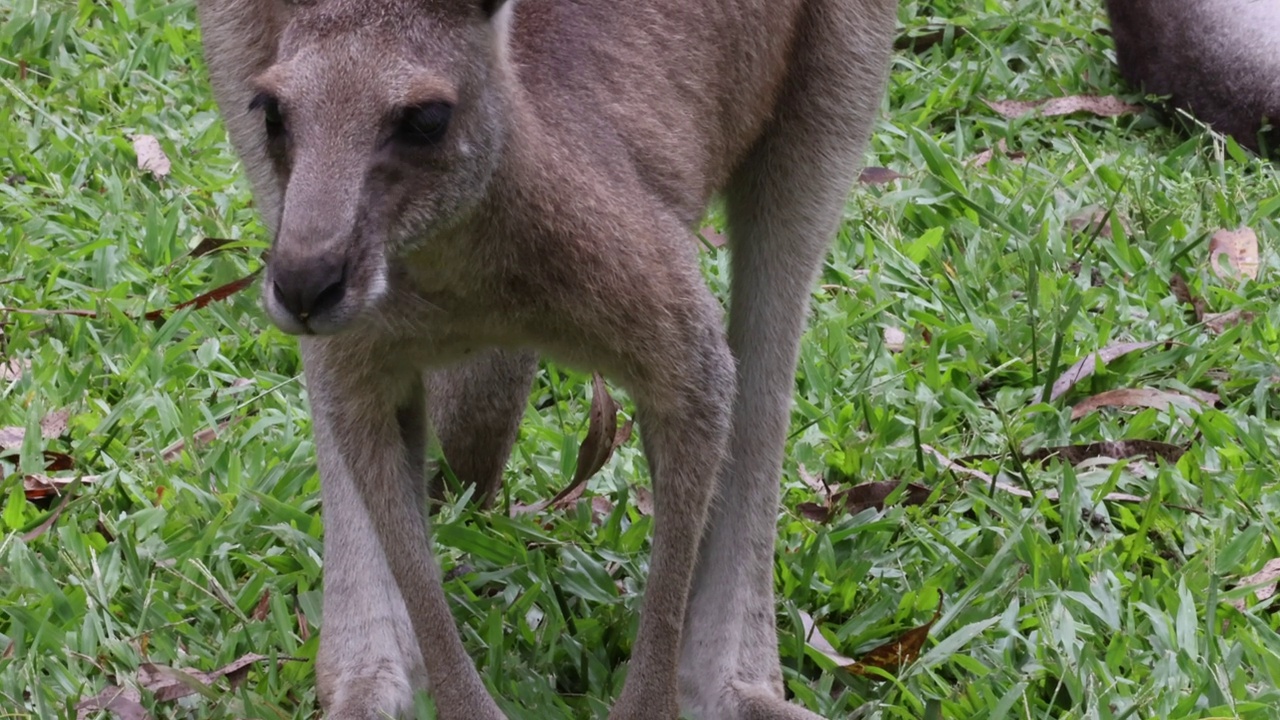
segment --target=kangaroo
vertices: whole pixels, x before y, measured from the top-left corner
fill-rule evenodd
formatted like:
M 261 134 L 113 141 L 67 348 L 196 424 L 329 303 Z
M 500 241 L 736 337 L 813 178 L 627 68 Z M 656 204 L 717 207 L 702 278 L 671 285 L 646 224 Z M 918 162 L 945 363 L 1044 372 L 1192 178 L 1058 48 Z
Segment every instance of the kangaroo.
M 508 455 L 538 354 L 606 374 L 632 396 L 655 491 L 655 534 L 644 606 L 624 687 L 609 716 L 613 720 L 674 720 L 681 711 L 701 720 L 801 720 L 817 716 L 785 701 L 778 656 L 772 574 L 780 475 L 799 343 L 813 282 L 845 207 L 884 89 L 896 11 L 894 0 L 198 0 L 206 59 L 215 95 L 273 241 L 264 279 L 263 307 L 273 324 L 298 337 L 315 433 L 325 526 L 324 626 L 317 666 L 318 693 L 330 719 L 408 717 L 415 689 L 427 688 L 444 720 L 495 720 L 505 717 L 464 651 L 428 541 L 425 480 L 432 423 L 449 462 L 489 493 Z M 724 199 L 733 256 L 729 324 L 700 276 L 694 231 L 713 195 Z
M 1256 152 L 1275 154 L 1280 148 L 1280 134 L 1273 130 L 1259 136 L 1266 123 L 1280 124 L 1280 3 L 1275 0 L 1107 0 L 1120 71 L 1127 82 L 1152 94 L 1170 96 L 1171 104 L 1189 113 Z

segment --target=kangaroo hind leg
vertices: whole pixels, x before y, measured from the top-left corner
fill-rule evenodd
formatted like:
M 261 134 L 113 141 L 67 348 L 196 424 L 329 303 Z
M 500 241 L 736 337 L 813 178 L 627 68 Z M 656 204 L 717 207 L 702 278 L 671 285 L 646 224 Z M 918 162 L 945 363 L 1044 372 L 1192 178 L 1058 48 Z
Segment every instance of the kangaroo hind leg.
M 680 671 L 683 708 L 699 720 L 812 720 L 813 714 L 785 701 L 778 651 L 773 576 L 780 474 L 794 388 L 794 372 L 812 285 L 839 222 L 880 103 L 896 9 L 887 1 L 811 0 L 800 30 L 790 77 L 771 128 L 734 177 L 726 193 L 732 265 L 729 341 L 737 362 L 737 383 L 729 451 L 703 538 L 686 621 Z

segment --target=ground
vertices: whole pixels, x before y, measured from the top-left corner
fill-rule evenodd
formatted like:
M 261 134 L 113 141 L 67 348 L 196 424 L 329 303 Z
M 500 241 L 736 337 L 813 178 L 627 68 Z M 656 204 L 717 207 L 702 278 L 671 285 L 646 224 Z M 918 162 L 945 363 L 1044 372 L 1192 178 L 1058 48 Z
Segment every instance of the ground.
M 1275 718 L 1280 709 L 1280 646 L 1273 577 L 1243 581 L 1279 555 L 1280 314 L 1277 299 L 1280 186 L 1274 168 L 1205 131 L 1179 132 L 1159 124 L 1155 113 L 1002 116 L 983 101 L 1088 94 L 1143 101 L 1119 80 L 1100 2 L 1081 0 L 903 2 L 900 47 L 867 162 L 877 168 L 856 190 L 815 299 L 802 354 L 779 520 L 778 615 L 787 687 L 796 700 L 829 718 Z M 318 718 L 313 683 L 322 564 L 318 480 L 295 343 L 265 322 L 253 287 L 200 307 L 172 308 L 257 269 L 267 243 L 204 83 L 191 2 L 0 0 L 0 373 L 0 718 L 65 718 L 107 686 L 139 687 L 145 714 L 167 718 Z M 589 377 L 547 363 L 539 374 L 498 506 L 480 513 L 459 497 L 437 515 L 436 539 L 462 635 L 484 678 L 514 718 L 600 718 L 621 685 L 644 580 L 651 519 L 643 501 L 647 477 L 637 438 L 624 443 L 570 508 L 511 516 L 511 509 L 549 498 L 573 477 L 591 395 Z M 929 621 L 941 603 L 940 617 L 887 673 L 842 670 L 819 648 L 825 641 L 853 659 Z M 880 507 L 833 494 L 868 482 L 903 484 Z M 704 266 L 713 288 L 724 293 L 727 257 L 708 230 Z M 154 136 L 172 167 L 140 169 L 132 135 Z M 187 686 L 161 668 L 220 673 L 239 659 L 246 668 Z M 1039 449 L 1105 441 L 1143 441 L 1047 457 Z M 1243 226 L 1255 232 L 1261 252 L 1251 265 L 1247 235 L 1211 237 Z M 212 253 L 190 254 L 206 238 L 235 240 Z M 1075 383 L 1052 384 L 1083 358 Z M 804 614 L 824 633 L 805 643 Z M 1090 354 L 1129 341 L 1133 352 Z

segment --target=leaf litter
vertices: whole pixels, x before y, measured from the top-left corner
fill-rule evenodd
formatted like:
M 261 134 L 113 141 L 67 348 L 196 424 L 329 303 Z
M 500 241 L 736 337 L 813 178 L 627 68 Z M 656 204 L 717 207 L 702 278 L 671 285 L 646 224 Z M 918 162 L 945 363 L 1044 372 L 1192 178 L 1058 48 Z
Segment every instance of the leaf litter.
M 1160 343 L 1154 342 L 1126 342 L 1110 345 L 1100 350 L 1089 354 L 1079 360 L 1070 367 L 1053 383 L 1049 400 L 1055 400 L 1067 393 L 1079 382 L 1093 375 L 1098 365 L 1105 365 L 1122 356 L 1140 350 L 1144 350 Z
M 529 505 L 514 505 L 511 512 L 513 516 L 537 512 L 549 508 L 563 510 L 573 506 L 585 492 L 587 481 L 604 467 L 616 449 L 629 440 L 633 427 L 632 421 L 628 420 L 619 427 L 618 416 L 621 408 L 609 393 L 603 377 L 598 373 L 593 373 L 592 378 L 593 391 L 588 422 L 588 431 L 579 448 L 575 473 L 569 484 L 549 500 Z
M 942 614 L 944 594 L 940 592 L 938 605 L 931 619 L 924 624 L 910 629 L 893 639 L 864 653 L 859 659 L 853 659 L 838 652 L 818 629 L 812 617 L 803 611 L 799 613 L 804 631 L 806 642 L 809 646 L 829 659 L 842 669 L 853 674 L 879 680 L 884 679 L 885 674 L 894 674 L 918 659 L 930 632 Z
M 1206 392 L 1201 395 L 1189 395 L 1174 391 L 1146 388 L 1122 388 L 1103 392 L 1085 399 L 1072 407 L 1071 420 L 1077 420 L 1098 409 L 1106 407 L 1140 407 L 1164 410 L 1175 407 L 1191 410 L 1203 409 L 1207 405 L 1215 405 L 1219 399 L 1218 395 Z

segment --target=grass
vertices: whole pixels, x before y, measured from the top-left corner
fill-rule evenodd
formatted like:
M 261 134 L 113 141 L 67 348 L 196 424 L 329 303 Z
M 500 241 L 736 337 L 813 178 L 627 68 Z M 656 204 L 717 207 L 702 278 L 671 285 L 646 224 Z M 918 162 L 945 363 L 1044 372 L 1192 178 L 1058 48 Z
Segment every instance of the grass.
M 965 29 L 924 50 L 900 51 L 868 161 L 904 175 L 889 184 L 859 187 L 823 275 L 800 363 L 776 569 L 783 660 L 790 694 L 827 718 L 1260 718 L 1280 714 L 1280 618 L 1240 580 L 1280 555 L 1280 384 L 1276 171 L 1206 133 L 1177 134 L 1149 115 L 1002 118 L 980 100 L 1122 93 L 1099 3 L 1083 0 L 905 1 L 900 9 L 904 34 L 939 24 Z M 72 718 L 80 701 L 155 665 L 210 672 L 253 652 L 266 656 L 238 682 L 171 701 L 145 691 L 141 701 L 156 718 L 318 718 L 313 686 L 321 568 L 318 481 L 296 346 L 264 320 L 253 291 L 151 320 L 139 319 L 247 274 L 268 245 L 204 84 L 191 3 L 0 0 L 0 303 L 9 309 L 96 311 L 96 317 L 0 313 L 0 357 L 26 369 L 0 379 L 0 427 L 24 427 L 26 439 L 0 463 L 0 718 Z M 643 583 L 651 522 L 635 499 L 647 479 L 637 440 L 627 443 L 589 486 L 612 505 L 508 518 L 509 506 L 548 498 L 572 476 L 589 400 L 587 377 L 547 363 L 538 377 L 498 510 L 477 513 L 461 498 L 440 512 L 435 533 L 464 642 L 512 718 L 602 718 L 621 684 Z M 845 673 L 804 642 L 799 613 L 810 613 L 839 650 L 855 657 L 931 617 L 941 598 L 943 610 L 919 656 L 887 681 Z M 795 507 L 821 499 L 816 474 L 838 489 L 866 481 L 912 481 L 929 489 L 928 501 L 811 520 Z M 1034 449 L 1105 440 L 1157 440 L 1186 447 L 1179 460 L 1034 461 Z M 1221 280 L 1208 265 L 1209 234 L 1244 224 L 1258 232 L 1263 253 L 1257 281 Z M 1093 393 L 1125 387 L 1216 393 L 1216 407 L 1104 408 L 1073 421 L 1070 407 Z M 43 474 L 47 449 L 97 480 L 70 489 L 57 521 L 26 542 L 54 506 L 26 499 L 23 476 Z M 1079 358 L 1121 340 L 1158 343 L 1108 363 L 1061 398 L 1048 402 L 1043 388 Z M 1171 293 L 1175 273 L 1215 312 L 1246 311 L 1245 321 L 1216 333 Z M 138 170 L 128 135 L 154 134 L 174 164 L 163 181 Z M 1071 218 L 1092 205 L 1112 212 L 1111 234 L 1073 226 Z M 946 467 L 927 447 L 979 469 L 1028 498 Z M 706 275 L 719 293 L 725 290 L 726 256 L 704 252 Z M 207 236 L 237 241 L 219 252 L 192 259 L 186 252 Z M 67 426 L 40 436 L 41 418 L 68 410 Z M 1003 143 L 1011 154 L 973 163 L 980 149 Z M 1112 491 L 1139 495 L 1140 503 L 1103 500 Z M 901 350 L 885 342 L 885 329 L 903 331 Z

